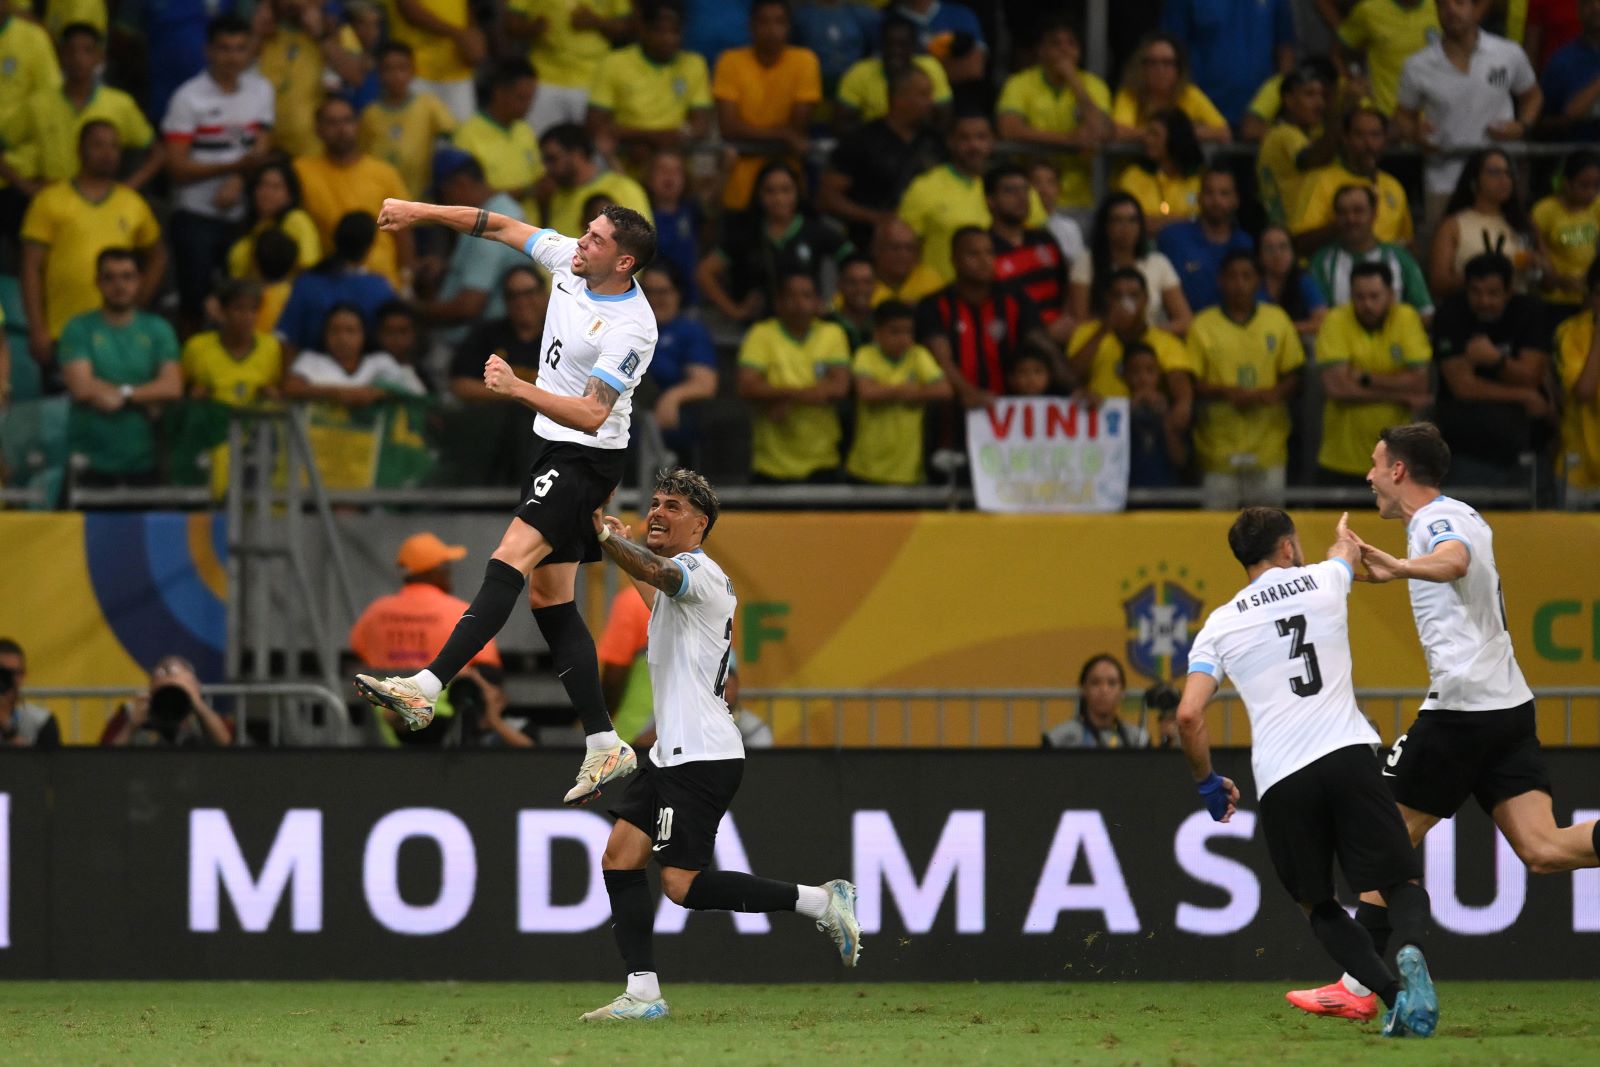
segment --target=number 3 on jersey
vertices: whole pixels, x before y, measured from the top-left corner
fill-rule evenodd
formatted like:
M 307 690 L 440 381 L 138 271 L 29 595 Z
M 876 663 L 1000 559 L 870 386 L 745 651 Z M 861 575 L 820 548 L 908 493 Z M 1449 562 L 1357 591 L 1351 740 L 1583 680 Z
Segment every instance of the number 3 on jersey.
M 1305 642 L 1307 623 L 1304 615 L 1297 615 L 1276 621 L 1279 636 L 1292 637 L 1289 659 L 1302 659 L 1306 670 L 1306 678 L 1296 677 L 1290 679 L 1290 688 L 1293 693 L 1301 698 L 1316 695 L 1322 688 L 1323 682 L 1314 644 Z

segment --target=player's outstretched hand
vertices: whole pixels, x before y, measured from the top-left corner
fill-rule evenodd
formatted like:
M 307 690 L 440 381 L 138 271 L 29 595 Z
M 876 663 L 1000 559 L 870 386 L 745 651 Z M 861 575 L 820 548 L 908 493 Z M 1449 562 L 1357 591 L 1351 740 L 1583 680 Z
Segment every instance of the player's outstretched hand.
M 1357 577 L 1360 580 L 1379 584 L 1405 577 L 1402 562 L 1379 548 L 1361 542 L 1361 561 L 1366 573 Z
M 498 395 L 511 396 L 519 379 L 506 361 L 498 353 L 489 357 L 484 366 L 484 383 L 486 388 Z
M 419 220 L 416 210 L 417 205 L 409 201 L 392 198 L 386 198 L 383 202 L 377 220 L 378 228 L 383 231 L 398 232 L 409 228 Z
M 594 518 L 597 533 L 603 529 L 609 530 L 611 536 L 629 539 L 631 532 L 631 527 L 618 518 L 610 515 L 602 515 L 601 509 L 595 509 Z

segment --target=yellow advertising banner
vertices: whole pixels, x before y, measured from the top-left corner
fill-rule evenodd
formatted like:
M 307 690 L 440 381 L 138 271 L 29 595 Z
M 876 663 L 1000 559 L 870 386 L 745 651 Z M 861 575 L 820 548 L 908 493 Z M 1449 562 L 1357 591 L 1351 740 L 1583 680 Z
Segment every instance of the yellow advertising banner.
M 1133 512 L 1107 515 L 1001 516 L 964 513 L 730 513 L 720 520 L 706 548 L 733 578 L 740 603 L 735 639 L 745 688 L 992 688 L 1073 686 L 1085 658 L 1108 651 L 1128 665 L 1130 688 L 1184 675 L 1188 646 L 1207 614 L 1247 583 L 1225 544 L 1231 516 L 1220 513 Z M 1519 660 L 1532 686 L 1600 685 L 1600 516 L 1560 513 L 1490 514 L 1508 621 Z M 1404 584 L 1357 585 L 1351 597 L 1351 634 L 1357 687 L 1422 689 L 1428 680 Z M 969 715 L 964 705 L 956 723 L 938 737 L 919 724 L 913 743 L 1026 743 L 1029 738 L 1001 736 L 994 707 Z M 1367 541 L 1404 556 L 1404 528 L 1369 511 L 1352 515 L 1352 525 Z M 1318 559 L 1332 538 L 1337 512 L 1303 512 L 1295 515 L 1307 556 Z M 833 710 L 825 706 L 811 715 L 806 734 L 814 744 L 833 741 Z M 1560 709 L 1540 708 L 1543 734 L 1561 740 Z M 1599 743 L 1592 700 L 1575 740 Z M 798 736 L 798 721 L 779 723 L 780 741 Z M 1390 739 L 1393 728 L 1370 710 Z

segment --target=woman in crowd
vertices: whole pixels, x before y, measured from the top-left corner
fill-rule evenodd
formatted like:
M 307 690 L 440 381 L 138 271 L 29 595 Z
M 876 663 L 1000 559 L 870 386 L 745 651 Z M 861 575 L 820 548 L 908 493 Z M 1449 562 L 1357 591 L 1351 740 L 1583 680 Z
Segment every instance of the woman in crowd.
M 1104 292 L 1113 270 L 1132 267 L 1144 275 L 1150 296 L 1149 317 L 1151 324 L 1182 334 L 1193 317 L 1171 260 L 1151 246 L 1143 209 L 1136 198 L 1125 192 L 1113 192 L 1102 201 L 1093 220 L 1088 255 L 1073 260 L 1069 277 L 1069 308 L 1072 318 L 1079 323 L 1104 315 Z
M 395 394 L 414 397 L 425 395 L 426 389 L 414 370 L 386 352 L 367 351 L 366 330 L 361 310 L 352 304 L 339 302 L 329 311 L 324 326 L 322 351 L 304 351 L 293 361 L 285 381 L 284 395 L 291 399 L 326 401 L 349 408 L 362 408 L 381 402 Z
M 1112 116 L 1118 140 L 1140 141 L 1146 124 L 1162 111 L 1174 108 L 1183 111 L 1191 121 L 1200 140 L 1227 143 L 1232 137 L 1225 119 L 1208 97 L 1191 81 L 1183 45 L 1169 33 L 1157 32 L 1146 36 L 1125 69 L 1123 84 L 1114 98 Z
M 1168 109 L 1154 115 L 1143 127 L 1144 156 L 1137 165 L 1127 168 L 1119 180 L 1119 188 L 1135 197 L 1144 211 L 1149 232 L 1153 236 L 1171 222 L 1192 219 L 1197 215 L 1204 157 L 1197 140 L 1194 126 L 1183 112 L 1177 109 Z
M 750 207 L 740 215 L 729 217 L 721 244 L 702 259 L 697 271 L 697 284 L 706 302 L 737 324 L 749 324 L 771 314 L 776 280 L 791 273 L 808 273 L 823 292 L 823 263 L 842 259 L 852 247 L 839 230 L 803 212 L 799 175 L 785 162 L 768 163 L 757 175 Z M 824 293 L 825 304 L 832 293 Z
M 1141 725 L 1124 723 L 1120 717 L 1126 691 L 1126 680 L 1123 665 L 1113 656 L 1102 652 L 1086 661 L 1080 671 L 1078 683 L 1080 694 L 1077 715 L 1045 734 L 1045 746 L 1052 748 L 1147 748 L 1150 744 L 1149 732 Z
M 268 229 L 280 229 L 294 240 L 298 249 L 295 271 L 310 269 L 322 259 L 321 240 L 315 223 L 301 207 L 301 193 L 297 175 L 288 161 L 280 157 L 262 167 L 250 178 L 247 193 L 247 231 L 230 249 L 227 262 L 230 277 L 259 279 L 255 274 L 253 255 L 255 238 Z
M 1433 239 L 1428 262 L 1428 284 L 1436 304 L 1464 286 L 1464 267 L 1471 258 L 1484 253 L 1497 253 L 1511 260 L 1516 269 L 1516 289 L 1525 290 L 1526 273 L 1534 258 L 1524 237 L 1528 230 L 1527 217 L 1511 159 L 1502 149 L 1490 148 L 1474 153 L 1467 161 Z
M 1302 338 L 1311 339 L 1328 313 L 1327 301 L 1312 277 L 1301 268 L 1293 251 L 1291 235 L 1285 226 L 1269 225 L 1262 232 L 1258 240 L 1258 263 L 1262 277 L 1261 300 L 1279 306 L 1288 314 Z
M 1546 268 L 1539 289 L 1540 296 L 1551 306 L 1554 321 L 1560 321 L 1580 311 L 1587 290 L 1585 279 L 1590 266 L 1595 260 L 1600 231 L 1600 155 L 1590 150 L 1580 150 L 1569 155 L 1564 162 L 1555 193 L 1540 200 L 1531 211 L 1532 230 Z

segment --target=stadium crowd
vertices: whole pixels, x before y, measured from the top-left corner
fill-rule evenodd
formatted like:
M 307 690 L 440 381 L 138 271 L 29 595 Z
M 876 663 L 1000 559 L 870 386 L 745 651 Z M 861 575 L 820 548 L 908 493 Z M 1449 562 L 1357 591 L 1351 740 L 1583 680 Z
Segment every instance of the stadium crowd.
M 374 216 L 386 196 L 474 205 L 574 234 L 610 203 L 649 214 L 661 251 L 638 279 L 661 325 L 642 403 L 670 448 L 723 482 L 921 484 L 938 452 L 961 454 L 964 418 L 1002 394 L 1130 398 L 1135 487 L 1198 485 L 1210 507 L 1274 501 L 1305 470 L 1326 486 L 1361 485 L 1378 428 L 1427 413 L 1441 425 L 1457 458 L 1455 485 L 1566 487 L 1568 501 L 1600 500 L 1600 154 L 1600 12 L 1600 0 L 1282 0 L 1224 5 L 1162 0 L 1110 5 L 1110 78 L 1085 70 L 1081 4 L 739 0 L 210 0 L 0 0 L 0 302 L 11 344 L 0 348 L 0 437 L 13 484 L 49 454 L 50 419 L 19 413 L 57 403 L 75 485 L 145 485 L 204 478 L 228 408 L 304 400 L 327 426 L 415 446 L 419 461 L 378 465 L 400 481 L 492 485 L 520 479 L 532 444 L 523 416 L 486 392 L 480 370 L 490 352 L 535 376 L 548 279 L 511 249 L 434 232 L 380 233 Z

